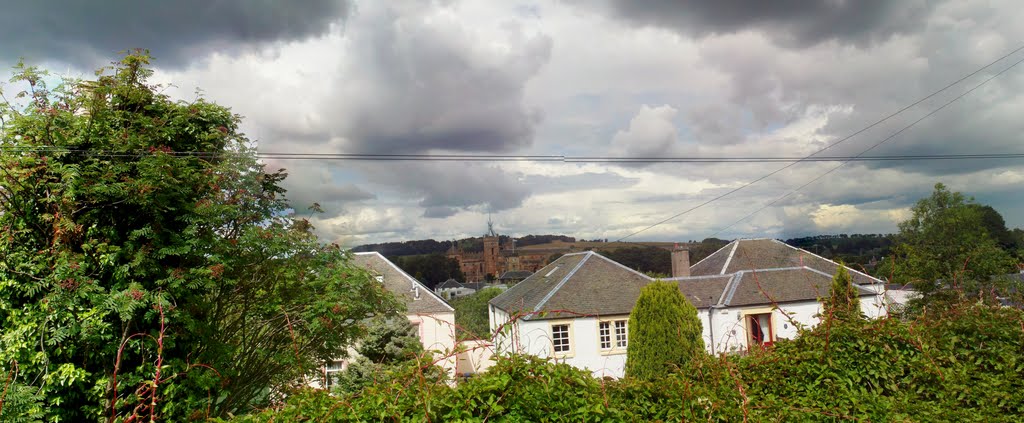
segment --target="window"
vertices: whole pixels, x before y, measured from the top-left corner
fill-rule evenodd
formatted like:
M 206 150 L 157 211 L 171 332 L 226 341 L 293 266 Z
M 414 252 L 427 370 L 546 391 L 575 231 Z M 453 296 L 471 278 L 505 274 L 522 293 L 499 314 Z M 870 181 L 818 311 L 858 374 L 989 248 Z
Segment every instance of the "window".
M 335 360 L 327 363 L 324 369 L 325 375 L 325 381 L 324 387 L 328 389 L 332 388 L 336 383 L 336 379 L 338 376 L 338 374 L 344 370 L 344 361 L 339 360 Z
M 553 352 L 564 354 L 570 352 L 570 341 L 569 324 L 554 324 L 552 327 L 552 336 Z
M 611 322 L 603 321 L 599 323 L 599 341 L 601 350 L 607 350 L 611 349 L 612 345 L 611 338 Z
M 748 335 L 748 344 L 751 346 L 771 346 L 774 338 L 772 330 L 771 313 L 763 313 L 761 314 L 751 314 L 746 316 Z
M 626 348 L 628 340 L 627 338 L 628 334 L 627 329 L 627 320 L 618 320 L 614 322 L 615 330 L 616 348 Z
M 599 347 L 602 352 L 620 352 L 626 348 L 628 344 L 628 339 L 627 320 L 607 320 L 598 322 L 599 336 Z

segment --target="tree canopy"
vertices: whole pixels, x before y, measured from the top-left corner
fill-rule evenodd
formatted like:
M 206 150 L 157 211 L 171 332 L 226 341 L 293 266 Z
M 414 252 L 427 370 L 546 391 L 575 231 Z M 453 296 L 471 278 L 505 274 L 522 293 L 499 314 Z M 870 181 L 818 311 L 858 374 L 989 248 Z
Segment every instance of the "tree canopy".
M 480 290 L 470 295 L 454 299 L 451 304 L 455 310 L 456 326 L 456 332 L 459 339 L 490 339 L 490 333 L 488 307 L 488 302 L 495 297 L 503 292 L 500 288 L 488 287 Z
M 87 421 L 158 417 L 171 421 L 235 413 L 265 404 L 271 392 L 282 392 L 328 360 L 342 354 L 353 338 L 363 333 L 362 318 L 396 309 L 396 301 L 364 272 L 350 265 L 344 252 L 334 245 L 322 245 L 311 232 L 310 222 L 292 218 L 280 184 L 286 176 L 283 170 L 267 172 L 256 160 L 248 140 L 238 130 L 241 117 L 200 97 L 190 102 L 170 100 L 157 85 L 149 84 L 148 55 L 135 51 L 99 73 L 95 80 L 65 80 L 51 88 L 52 77 L 36 68 L 19 65 L 12 83 L 24 89 L 0 105 L 0 304 L 0 373 L 10 375 L 0 421 L 29 414 L 46 421 Z
M 837 270 L 833 278 L 829 296 L 823 302 L 823 315 L 827 318 L 843 319 L 844 320 L 860 318 L 862 317 L 859 294 L 853 284 L 852 279 L 844 263 L 840 262 Z
M 895 248 L 891 271 L 896 282 L 911 283 L 921 295 L 919 305 L 926 305 L 932 302 L 949 300 L 951 296 L 977 295 L 993 276 L 1001 275 L 1014 270 L 1014 261 L 1011 255 L 1004 250 L 990 231 L 1001 226 L 1005 229 L 1001 216 L 989 207 L 978 205 L 974 200 L 939 183 L 929 197 L 919 200 L 912 209 L 912 217 L 899 224 L 898 243 Z

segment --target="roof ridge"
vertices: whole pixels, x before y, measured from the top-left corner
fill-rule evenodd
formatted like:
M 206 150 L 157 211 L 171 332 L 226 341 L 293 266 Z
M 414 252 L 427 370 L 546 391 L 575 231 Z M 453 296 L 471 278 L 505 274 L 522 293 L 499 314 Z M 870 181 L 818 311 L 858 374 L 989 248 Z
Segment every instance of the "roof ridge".
M 491 304 L 496 301 L 501 303 L 500 299 L 507 296 L 511 297 L 512 296 L 523 290 L 528 290 L 528 285 L 527 281 L 531 281 L 545 270 L 553 266 L 558 267 L 562 265 L 560 262 L 566 255 L 563 255 L 534 272 L 529 276 L 518 283 L 510 287 L 487 302 Z
M 729 266 L 740 243 L 740 240 L 736 240 L 730 253 L 719 274 L 725 275 Z
M 655 279 L 636 270 L 622 264 L 616 261 L 602 255 L 596 252 L 590 251 L 593 255 L 601 258 L 617 266 L 629 271 L 646 279 L 651 280 Z
M 555 287 L 550 290 L 538 303 L 534 308 L 533 312 L 539 312 L 547 301 L 576 273 L 590 257 L 591 257 L 597 253 L 587 252 L 588 254 L 569 272 L 557 283 Z
M 722 306 L 728 306 L 732 299 L 739 284 L 743 277 L 744 271 L 740 271 L 732 274 L 731 278 L 724 289 L 722 294 L 717 305 Z
M 374 251 L 375 252 L 367 252 L 361 255 L 368 255 L 372 254 L 377 256 L 389 266 L 395 269 L 402 275 L 408 279 L 414 284 L 421 288 L 451 311 L 454 312 L 454 308 L 444 300 L 437 295 L 432 290 L 428 288 L 415 278 L 410 275 L 378 252 Z
M 685 276 L 665 278 L 660 278 L 660 280 L 665 281 L 683 281 L 688 280 L 709 279 L 716 278 L 731 277 L 732 274 L 715 274 L 711 275 Z
M 703 258 L 697 262 L 690 266 L 691 268 L 696 266 L 702 262 L 713 256 L 735 242 L 739 241 L 738 240 L 734 240 L 729 242 L 725 245 L 721 247 L 714 252 Z
M 791 245 L 785 242 L 773 239 L 776 242 L 798 251 L 806 253 L 836 265 L 837 266 L 842 266 L 853 272 L 869 278 L 878 282 L 883 283 L 885 282 L 880 279 L 875 277 L 859 271 L 843 264 L 839 264 L 839 263 L 806 250 Z

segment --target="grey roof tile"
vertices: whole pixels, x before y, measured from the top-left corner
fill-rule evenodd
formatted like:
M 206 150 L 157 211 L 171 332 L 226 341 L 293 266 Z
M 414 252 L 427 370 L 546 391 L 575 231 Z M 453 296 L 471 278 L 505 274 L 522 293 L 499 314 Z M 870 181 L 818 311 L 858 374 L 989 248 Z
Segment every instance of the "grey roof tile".
M 829 295 L 832 279 L 831 275 L 806 267 L 797 267 L 751 271 L 741 271 L 727 288 L 727 292 L 721 303 L 725 306 L 743 306 L 804 301 L 812 301 Z M 869 289 L 857 286 L 861 296 L 868 296 L 875 295 Z
M 353 253 L 352 258 L 354 264 L 375 274 L 383 277 L 384 287 L 406 305 L 409 314 L 420 314 L 454 312 L 453 308 L 414 278 L 403 271 L 379 253 L 375 252 L 365 252 L 363 253 Z M 413 287 L 419 287 L 419 300 L 414 297 Z
M 735 273 L 740 271 L 763 270 L 805 266 L 832 275 L 838 270 L 838 264 L 832 261 L 774 239 L 741 239 L 732 242 L 691 267 L 691 275 L 697 276 Z M 882 281 L 847 266 L 855 284 L 870 284 L 883 283 Z
M 535 308 L 557 283 L 563 280 L 587 255 L 582 253 L 564 255 L 491 300 L 489 303 L 512 314 L 533 312 Z

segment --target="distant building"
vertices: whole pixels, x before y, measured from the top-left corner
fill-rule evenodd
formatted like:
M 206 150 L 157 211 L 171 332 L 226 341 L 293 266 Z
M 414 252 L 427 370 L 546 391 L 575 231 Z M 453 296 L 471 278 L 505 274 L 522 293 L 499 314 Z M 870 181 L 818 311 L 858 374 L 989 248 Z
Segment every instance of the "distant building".
M 446 257 L 457 260 L 466 281 L 471 282 L 479 282 L 498 279 L 500 275 L 510 271 L 526 271 L 532 273 L 544 266 L 549 256 L 542 253 L 523 254 L 515 250 L 515 239 L 511 240 L 504 245 L 501 244 L 499 235 L 494 231 L 493 224 L 488 220 L 488 231 L 483 238 L 483 252 L 469 252 L 460 250 L 454 242 Z
M 461 283 L 453 279 L 448 280 L 436 286 L 433 290 L 437 295 L 446 300 L 452 300 L 464 296 L 471 295 L 484 288 L 497 288 L 503 290 L 507 289 L 508 285 L 500 283 L 477 282 Z

